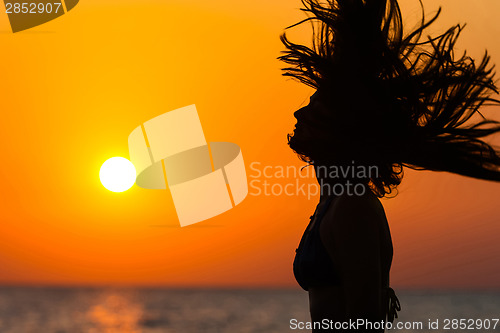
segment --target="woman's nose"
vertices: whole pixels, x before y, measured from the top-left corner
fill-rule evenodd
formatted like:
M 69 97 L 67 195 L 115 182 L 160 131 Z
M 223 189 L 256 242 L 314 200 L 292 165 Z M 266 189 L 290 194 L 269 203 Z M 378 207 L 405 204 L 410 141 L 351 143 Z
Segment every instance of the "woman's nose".
M 298 120 L 303 117 L 304 113 L 306 107 L 303 107 L 294 112 L 294 117 Z

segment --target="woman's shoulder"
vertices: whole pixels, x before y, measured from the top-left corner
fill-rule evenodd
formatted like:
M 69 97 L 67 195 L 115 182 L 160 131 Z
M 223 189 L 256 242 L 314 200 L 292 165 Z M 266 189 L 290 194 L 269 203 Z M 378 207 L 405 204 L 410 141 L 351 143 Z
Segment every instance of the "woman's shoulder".
M 345 193 L 335 198 L 330 206 L 329 206 L 325 215 L 325 225 L 340 225 L 344 223 L 366 224 L 379 224 L 380 221 L 384 221 L 385 215 L 383 207 L 378 197 L 373 194 L 368 188 L 366 191 L 358 195 L 356 195 Z
M 340 195 L 333 200 L 322 220 L 320 227 L 320 233 L 323 244 L 327 247 L 331 247 L 335 251 L 348 248 L 350 249 L 360 246 L 360 249 L 372 249 L 378 247 L 382 228 L 386 221 L 382 206 L 378 198 L 371 191 L 361 195 Z

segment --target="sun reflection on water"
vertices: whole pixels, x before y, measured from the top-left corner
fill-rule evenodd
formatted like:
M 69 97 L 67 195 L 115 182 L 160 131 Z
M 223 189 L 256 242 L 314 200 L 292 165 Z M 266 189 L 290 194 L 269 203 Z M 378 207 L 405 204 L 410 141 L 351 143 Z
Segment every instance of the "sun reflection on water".
M 88 319 L 95 326 L 88 332 L 123 333 L 138 333 L 142 332 L 140 322 L 143 317 L 144 312 L 141 302 L 134 302 L 134 296 L 116 292 L 108 291 L 100 296 L 97 303 L 90 308 L 86 314 Z

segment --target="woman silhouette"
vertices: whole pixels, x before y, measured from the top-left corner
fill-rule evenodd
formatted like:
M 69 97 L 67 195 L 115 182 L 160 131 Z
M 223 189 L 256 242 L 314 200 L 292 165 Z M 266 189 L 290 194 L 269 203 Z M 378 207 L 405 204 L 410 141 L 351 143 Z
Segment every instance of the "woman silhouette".
M 393 254 L 391 236 L 383 208 L 378 198 L 390 195 L 401 182 L 404 167 L 420 170 L 445 171 L 485 180 L 500 181 L 500 153 L 481 139 L 500 131 L 500 123 L 483 117 L 478 108 L 486 104 L 498 105 L 500 101 L 490 97 L 498 92 L 493 80 L 494 74 L 487 52 L 478 66 L 466 53 L 457 58 L 452 50 L 463 27 L 457 24 L 442 34 L 422 41 L 422 34 L 439 16 L 440 10 L 428 21 L 422 16 L 421 25 L 410 32 L 404 34 L 400 9 L 397 0 L 301 0 L 308 18 L 290 27 L 309 21 L 313 27 L 313 48 L 290 42 L 285 33 L 280 37 L 286 48 L 279 59 L 290 65 L 283 73 L 316 89 L 308 105 L 295 112 L 297 123 L 292 136 L 288 134 L 289 144 L 302 160 L 314 166 L 321 189 L 320 201 L 296 251 L 294 274 L 301 287 L 309 292 L 312 331 L 327 329 L 363 332 L 384 332 L 384 326 L 375 323 L 392 322 L 400 309 L 398 300 L 389 284 L 389 273 Z M 353 327 L 344 324 L 362 318 L 365 325 Z

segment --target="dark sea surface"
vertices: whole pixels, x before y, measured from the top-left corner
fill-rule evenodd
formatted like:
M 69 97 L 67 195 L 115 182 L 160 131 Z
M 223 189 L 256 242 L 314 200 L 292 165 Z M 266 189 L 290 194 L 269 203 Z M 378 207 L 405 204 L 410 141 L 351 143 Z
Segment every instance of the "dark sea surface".
M 299 289 L 218 290 L 206 289 L 178 289 L 42 288 L 0 287 L 0 333 L 17 333 L 34 332 L 38 333 L 89 332 L 123 333 L 142 332 L 146 333 L 169 332 L 194 333 L 199 332 L 215 333 L 236 332 L 308 332 L 309 330 L 290 329 L 290 319 L 304 322 L 309 320 L 307 293 Z M 500 323 L 494 329 L 472 329 L 464 330 L 444 329 L 445 319 L 494 319 L 500 317 L 500 292 L 434 291 L 396 291 L 403 307 L 398 320 L 402 323 L 422 322 L 422 329 L 393 330 L 400 332 L 500 332 Z M 439 330 L 428 330 L 428 320 L 434 321 L 439 320 Z

